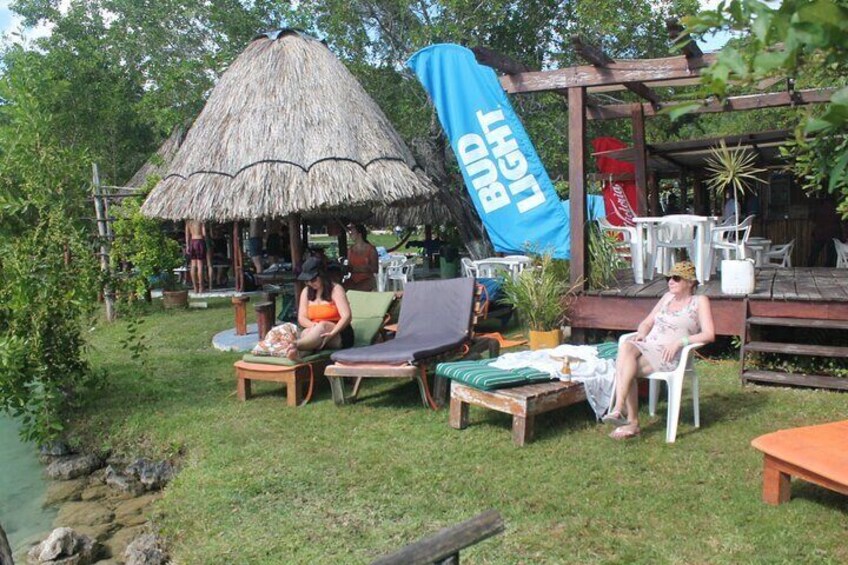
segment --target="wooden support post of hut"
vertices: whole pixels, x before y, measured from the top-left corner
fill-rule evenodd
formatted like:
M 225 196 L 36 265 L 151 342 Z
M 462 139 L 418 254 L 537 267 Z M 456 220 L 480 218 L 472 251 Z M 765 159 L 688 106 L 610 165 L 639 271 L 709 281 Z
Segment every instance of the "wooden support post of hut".
M 569 88 L 568 99 L 569 119 L 568 123 L 569 139 L 569 175 L 571 231 L 571 242 L 580 242 L 580 245 L 573 245 L 571 250 L 570 277 L 573 286 L 586 280 L 586 258 L 584 242 L 586 201 L 585 182 L 585 130 L 586 114 L 585 110 L 586 92 L 584 87 Z
M 648 191 L 647 176 L 647 160 L 645 144 L 645 137 L 644 114 L 641 104 L 633 104 L 632 109 L 631 118 L 634 153 L 635 179 L 637 187 L 637 216 L 643 216 L 647 215 L 648 209 L 648 202 L 647 195 Z
M 247 335 L 246 308 L 246 303 L 251 299 L 246 296 L 234 296 L 232 299 L 232 303 L 234 307 L 235 321 L 235 333 L 239 336 Z
M 300 217 L 294 213 L 287 219 L 288 225 L 293 270 L 296 274 L 303 261 L 303 250 L 300 229 Z M 297 305 L 303 285 L 295 278 L 295 299 Z
M 232 245 L 233 257 L 233 266 L 236 288 L 236 292 L 244 292 L 244 286 L 243 257 L 241 242 L 240 244 L 240 225 L 238 221 L 234 221 L 233 224 L 233 241 Z

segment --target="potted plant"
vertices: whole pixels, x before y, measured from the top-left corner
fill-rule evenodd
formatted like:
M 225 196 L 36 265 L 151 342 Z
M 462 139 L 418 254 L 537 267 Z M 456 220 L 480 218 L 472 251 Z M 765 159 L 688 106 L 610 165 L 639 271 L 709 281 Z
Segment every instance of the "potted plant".
M 561 341 L 561 325 L 567 322 L 569 308 L 573 300 L 576 287 L 568 286 L 568 268 L 561 268 L 548 252 L 538 257 L 533 266 L 525 269 L 515 277 L 504 279 L 503 291 L 505 296 L 502 302 L 513 305 L 521 320 L 528 326 L 528 338 L 532 350 L 556 347 Z
M 733 149 L 728 148 L 723 139 L 718 146 L 710 149 L 710 155 L 707 159 L 707 185 L 721 195 L 728 189 L 732 189 L 735 203 L 734 207 L 735 223 L 737 227 L 735 240 L 740 243 L 736 246 L 736 258 L 723 260 L 721 264 L 721 291 L 726 294 L 739 295 L 747 294 L 754 291 L 754 265 L 752 260 L 745 258 L 744 241 L 740 242 L 738 226 L 740 222 L 739 211 L 740 196 L 751 190 L 754 182 L 762 182 L 758 175 L 766 170 L 755 167 L 756 155 L 752 152 L 739 146 Z
M 162 286 L 165 308 L 186 307 L 188 300 L 188 291 L 180 285 L 173 270 L 183 265 L 183 255 L 179 243 L 166 235 L 159 221 L 143 215 L 140 210 L 141 202 L 137 199 L 126 199 L 120 207 L 113 208 L 115 219 L 112 226 L 114 235 L 111 258 L 112 265 L 125 273 L 124 281 L 129 290 L 137 296 L 144 296 L 152 286 Z

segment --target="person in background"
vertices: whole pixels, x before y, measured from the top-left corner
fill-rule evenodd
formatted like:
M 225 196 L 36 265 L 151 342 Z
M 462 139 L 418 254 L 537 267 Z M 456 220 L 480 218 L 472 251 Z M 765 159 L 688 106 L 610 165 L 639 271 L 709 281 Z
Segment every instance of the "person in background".
M 250 221 L 249 228 L 249 237 L 247 241 L 247 248 L 248 254 L 254 266 L 255 272 L 259 275 L 263 270 L 263 247 L 262 242 L 264 221 L 255 218 Z
M 204 263 L 206 259 L 206 244 L 205 240 L 206 232 L 206 228 L 202 222 L 195 220 L 187 220 L 185 223 L 185 241 L 186 249 L 190 262 L 190 274 L 194 293 L 203 293 L 203 273 Z
M 636 335 L 620 349 L 616 361 L 615 404 L 602 421 L 618 426 L 609 436 L 614 439 L 626 439 L 640 435 L 636 378 L 648 375 L 654 372 L 674 370 L 679 363 L 682 348 L 691 343 L 709 343 L 715 340 L 714 323 L 709 299 L 703 295 L 693 295 L 698 284 L 694 265 L 688 261 L 675 263 L 668 275 L 668 291 L 660 300 L 651 312 L 639 325 Z
M 741 212 L 733 193 L 733 189 L 726 189 L 724 194 L 725 198 L 725 203 L 723 208 L 722 219 L 726 224 L 735 224 L 741 221 L 740 212 Z
M 665 211 L 665 215 L 679 214 L 681 211 L 679 205 L 677 195 L 671 191 L 668 196 L 666 202 Z
M 372 244 L 367 241 L 367 231 L 365 226 L 361 224 L 351 224 L 346 227 L 353 242 L 348 251 L 348 268 L 351 275 L 344 285 L 347 290 L 373 291 L 377 288 L 375 276 L 379 268 L 379 262 L 377 250 Z

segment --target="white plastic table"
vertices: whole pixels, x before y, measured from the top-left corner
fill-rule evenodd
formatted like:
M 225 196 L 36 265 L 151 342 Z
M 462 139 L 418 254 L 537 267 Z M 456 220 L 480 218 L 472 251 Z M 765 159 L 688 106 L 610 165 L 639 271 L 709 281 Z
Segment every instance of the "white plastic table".
M 477 268 L 479 276 L 484 277 L 492 277 L 499 268 L 505 268 L 514 280 L 522 270 L 532 263 L 532 258 L 522 255 L 511 255 L 503 257 L 492 257 L 473 262 Z
M 772 243 L 770 239 L 759 237 L 749 237 L 747 241 L 744 244 L 745 247 L 753 251 L 755 264 L 757 266 L 762 266 L 764 261 L 765 254 L 769 251 Z

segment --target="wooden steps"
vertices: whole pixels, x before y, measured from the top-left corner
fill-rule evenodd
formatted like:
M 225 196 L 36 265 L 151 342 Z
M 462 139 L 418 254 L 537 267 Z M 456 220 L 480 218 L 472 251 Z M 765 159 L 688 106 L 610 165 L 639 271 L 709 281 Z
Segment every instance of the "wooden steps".
M 748 351 L 755 352 L 761 352 L 776 353 L 792 355 L 803 355 L 840 358 L 843 357 L 848 357 L 848 347 L 811 345 L 805 344 L 777 342 L 751 341 L 744 346 Z
M 798 332 L 798 335 L 807 335 L 812 340 L 821 338 L 821 330 L 848 330 L 848 320 L 804 318 L 751 316 L 746 318 L 745 330 L 740 356 L 741 365 L 740 374 L 743 383 L 754 382 L 761 382 L 841 390 L 848 390 L 848 378 L 812 374 L 794 373 L 770 370 L 746 369 L 746 362 L 751 354 L 762 353 L 848 359 L 848 347 L 841 346 L 819 345 L 811 343 L 791 343 L 760 340 L 761 328 L 768 327 L 782 327 L 808 329 L 817 331 L 806 333 Z

